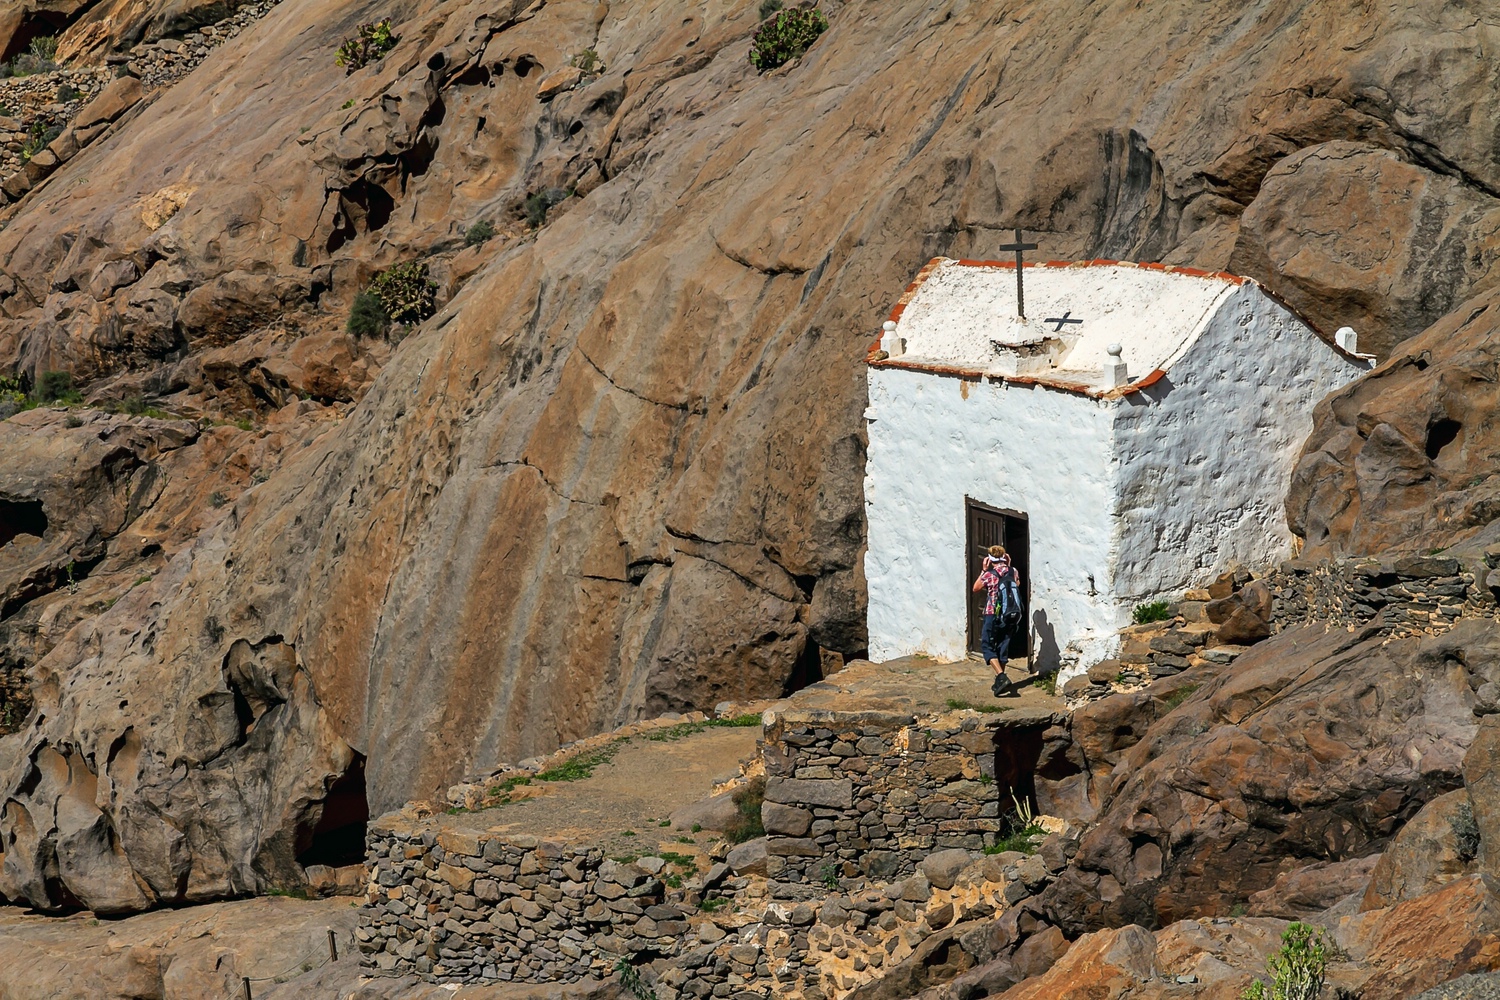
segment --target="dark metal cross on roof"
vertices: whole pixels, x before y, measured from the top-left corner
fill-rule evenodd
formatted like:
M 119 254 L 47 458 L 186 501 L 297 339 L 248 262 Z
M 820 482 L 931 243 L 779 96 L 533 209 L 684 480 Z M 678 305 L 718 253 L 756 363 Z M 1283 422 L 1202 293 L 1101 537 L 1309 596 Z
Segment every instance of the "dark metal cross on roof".
M 1066 324 L 1081 324 L 1083 320 L 1071 317 L 1071 310 L 1064 312 L 1062 317 L 1050 317 L 1043 320 L 1044 323 L 1055 323 L 1054 332 L 1061 332 Z
M 1038 244 L 1024 242 L 1021 229 L 1015 229 L 1015 243 L 998 246 L 997 250 L 1015 253 L 1017 288 L 1017 314 L 1019 318 L 1025 320 L 1023 276 L 1024 266 L 1023 251 L 1037 249 Z

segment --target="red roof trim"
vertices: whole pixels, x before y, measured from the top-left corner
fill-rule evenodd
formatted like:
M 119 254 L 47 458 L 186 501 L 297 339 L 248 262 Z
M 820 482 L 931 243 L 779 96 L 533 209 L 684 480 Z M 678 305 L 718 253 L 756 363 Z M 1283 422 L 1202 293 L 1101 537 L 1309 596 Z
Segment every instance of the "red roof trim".
M 1015 385 L 1036 386 L 1101 399 L 1121 398 L 1153 385 L 1167 374 L 1161 369 L 1156 369 L 1139 380 L 1118 388 L 1100 390 L 1081 383 L 1068 382 L 1036 376 L 1013 376 L 993 375 L 985 371 L 954 366 L 886 359 L 872 360 L 876 352 L 873 348 L 867 358 L 869 367 L 900 369 L 960 378 L 970 381 L 978 381 L 986 378 Z

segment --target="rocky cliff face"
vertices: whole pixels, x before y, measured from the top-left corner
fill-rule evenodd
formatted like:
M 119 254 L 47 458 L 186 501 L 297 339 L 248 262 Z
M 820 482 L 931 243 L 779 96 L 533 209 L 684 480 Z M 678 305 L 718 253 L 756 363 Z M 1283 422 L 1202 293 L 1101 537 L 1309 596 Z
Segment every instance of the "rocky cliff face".
M 862 649 L 862 347 L 915 268 L 935 254 L 988 257 L 1016 225 L 1037 233 L 1045 256 L 1156 259 L 1250 272 L 1330 328 L 1350 321 L 1382 356 L 1483 289 L 1500 222 L 1497 96 L 1481 74 L 1500 27 L 1480 5 L 1165 5 L 826 3 L 833 25 L 803 60 L 759 77 L 744 59 L 756 3 L 415 2 L 395 8 L 317 0 L 280 5 L 10 208 L 0 238 L 0 360 L 26 373 L 70 369 L 97 402 L 144 393 L 172 413 L 243 420 L 247 431 L 114 418 L 134 471 L 157 462 L 179 514 L 118 494 L 110 531 L 90 533 L 66 516 L 73 482 L 100 478 L 79 465 L 39 486 L 0 484 L 0 501 L 42 505 L 49 527 L 0 563 L 0 593 L 17 594 L 16 621 L 68 620 L 6 641 L 36 705 L 19 732 L 0 743 L 2 894 L 48 907 L 132 908 L 246 892 L 289 877 L 362 772 L 375 810 L 432 793 L 469 770 L 532 753 L 639 714 L 776 691 L 829 653 Z M 376 269 L 421 256 L 441 285 L 439 314 L 394 346 L 342 333 L 351 298 Z M 380 62 L 347 76 L 332 56 L 358 23 L 390 14 L 402 41 Z M 80 610 L 64 567 L 98 557 L 119 572 Z M 1357 475 L 1296 509 L 1314 524 L 1362 485 Z M 59 412 L 3 453 L 73 440 Z M 275 456 L 239 466 L 229 490 L 201 491 L 245 448 Z M 602 73 L 553 78 L 586 49 L 602 59 Z M 483 217 L 502 235 L 467 249 L 461 234 Z M 526 198 L 555 203 L 535 232 L 524 220 Z M 1465 400 L 1488 384 L 1479 376 L 1445 391 Z M 157 576 L 124 597 L 142 559 Z M 178 437 L 178 465 L 151 457 Z

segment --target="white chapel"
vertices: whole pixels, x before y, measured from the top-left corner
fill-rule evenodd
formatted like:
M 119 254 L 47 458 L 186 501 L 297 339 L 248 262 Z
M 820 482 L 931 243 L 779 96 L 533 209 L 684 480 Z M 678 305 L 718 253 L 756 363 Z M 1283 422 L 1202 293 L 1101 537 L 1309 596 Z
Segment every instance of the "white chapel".
M 1017 269 L 1013 264 L 936 258 L 923 268 L 892 311 L 883 336 L 869 350 L 866 466 L 868 622 L 870 656 L 878 661 L 917 653 L 952 661 L 977 648 L 981 606 L 968 584 L 978 574 L 980 545 L 1006 544 L 1022 574 L 1026 613 L 1011 655 L 1032 657 L 1033 670 L 1061 669 L 1064 680 L 1117 652 L 1117 634 L 1136 606 L 1204 585 L 1230 563 L 1263 566 L 1288 556 L 1293 546 L 1282 504 L 1316 402 L 1370 368 L 1347 329 L 1333 343 L 1251 279 L 1170 266 L 1102 261 L 1025 265 L 1023 319 L 1018 314 Z

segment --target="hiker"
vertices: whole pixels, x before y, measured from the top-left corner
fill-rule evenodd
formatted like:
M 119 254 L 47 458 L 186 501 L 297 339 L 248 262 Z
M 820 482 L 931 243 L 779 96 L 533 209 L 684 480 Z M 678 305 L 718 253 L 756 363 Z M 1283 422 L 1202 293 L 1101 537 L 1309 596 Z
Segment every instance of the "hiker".
M 999 544 L 988 547 L 981 572 L 972 587 L 973 592 L 987 591 L 981 635 L 981 654 L 996 676 L 991 689 L 996 697 L 1019 695 L 1005 673 L 1006 656 L 1013 632 L 1021 617 L 1019 590 L 1020 580 L 1004 547 Z

